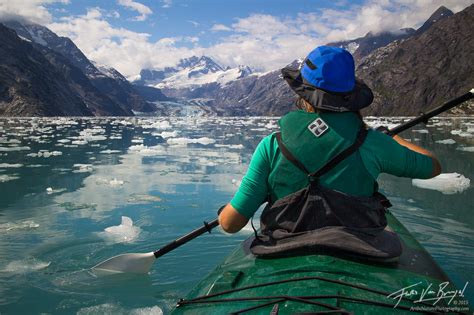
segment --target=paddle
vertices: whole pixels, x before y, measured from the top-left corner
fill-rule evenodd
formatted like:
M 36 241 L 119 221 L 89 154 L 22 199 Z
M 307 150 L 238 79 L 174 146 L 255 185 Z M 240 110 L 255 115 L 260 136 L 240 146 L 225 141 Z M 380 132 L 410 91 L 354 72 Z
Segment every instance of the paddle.
M 144 253 L 131 253 L 118 255 L 108 259 L 91 268 L 94 271 L 109 273 L 148 273 L 156 259 L 177 248 L 195 238 L 207 232 L 211 233 L 212 229 L 219 225 L 218 218 L 208 223 L 204 222 L 203 226 L 175 240 L 154 252 Z
M 175 240 L 156 251 L 147 253 L 131 253 L 119 255 L 108 259 L 98 264 L 91 269 L 95 271 L 110 273 L 148 273 L 156 259 L 175 249 L 206 232 L 210 233 L 212 229 L 219 225 L 218 218 L 209 223 L 205 222 L 203 226 Z M 421 122 L 427 123 L 430 118 L 440 113 L 448 110 L 474 97 L 474 88 L 471 91 L 457 98 L 452 100 L 437 108 L 390 130 L 386 130 L 387 134 L 394 135 L 412 127 Z
M 474 88 L 469 91 L 469 92 L 454 99 L 449 101 L 442 105 L 407 122 L 396 127 L 395 128 L 386 130 L 385 133 L 391 135 L 395 135 L 412 127 L 416 125 L 421 122 L 426 124 L 430 118 L 431 118 L 456 106 L 470 99 L 474 98 Z

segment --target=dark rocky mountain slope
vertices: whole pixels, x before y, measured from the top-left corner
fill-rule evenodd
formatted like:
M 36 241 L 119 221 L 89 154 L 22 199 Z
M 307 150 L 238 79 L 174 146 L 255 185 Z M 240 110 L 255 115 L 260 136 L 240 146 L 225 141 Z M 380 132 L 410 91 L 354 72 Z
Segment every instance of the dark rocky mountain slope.
M 0 116 L 81 116 L 104 115 L 125 115 L 129 114 L 97 90 L 90 82 L 80 69 L 71 64 L 65 57 L 47 48 L 18 37 L 14 31 L 0 24 Z
M 366 113 L 377 115 L 413 115 L 437 106 L 450 99 L 465 93 L 474 87 L 474 67 L 472 63 L 474 59 L 474 33 L 472 29 L 474 22 L 474 4 L 461 12 L 437 22 L 424 32 L 404 41 L 393 43 L 392 47 L 382 48 L 369 56 L 358 66 L 357 73 L 375 92 L 374 103 Z
M 85 74 L 92 84 L 96 88 L 117 104 L 126 112 L 130 115 L 133 115 L 131 110 L 145 112 L 149 112 L 155 109 L 153 105 L 146 102 L 126 79 L 115 69 L 104 69 L 93 64 L 74 43 L 72 40 L 66 37 L 60 37 L 46 27 L 37 24 L 14 21 L 8 21 L 4 23 L 7 27 L 12 28 L 18 35 L 37 44 L 48 48 L 64 56 L 73 65 L 78 68 Z

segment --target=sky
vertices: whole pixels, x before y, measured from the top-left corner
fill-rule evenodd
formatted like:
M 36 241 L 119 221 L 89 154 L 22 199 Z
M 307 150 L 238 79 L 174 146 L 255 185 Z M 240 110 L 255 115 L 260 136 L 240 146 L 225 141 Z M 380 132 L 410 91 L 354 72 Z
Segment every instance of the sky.
M 159 69 L 175 65 L 183 58 L 205 55 L 211 57 L 223 66 L 247 65 L 258 71 L 271 71 L 282 67 L 296 59 L 305 57 L 316 46 L 336 41 L 352 39 L 363 36 L 368 32 L 394 31 L 407 27 L 417 28 L 442 4 L 456 13 L 474 2 L 470 0 L 358 0 L 354 1 L 342 0 L 101 0 L 0 0 L 0 21 L 13 18 L 44 25 L 59 35 L 71 38 L 88 58 L 100 64 L 115 68 L 131 80 L 138 78 L 141 69 Z

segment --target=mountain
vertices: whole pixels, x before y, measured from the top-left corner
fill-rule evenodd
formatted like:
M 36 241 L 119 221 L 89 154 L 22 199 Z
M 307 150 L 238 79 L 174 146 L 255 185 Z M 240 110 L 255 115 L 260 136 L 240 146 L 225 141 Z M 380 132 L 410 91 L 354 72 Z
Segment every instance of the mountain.
M 380 115 L 414 115 L 439 105 L 446 101 L 469 91 L 474 85 L 474 67 L 472 63 L 474 59 L 474 34 L 471 29 L 474 24 L 474 4 L 462 11 L 436 22 L 423 32 L 403 41 L 395 42 L 391 45 L 373 52 L 357 67 L 357 74 L 374 90 L 375 100 L 371 107 L 367 109 L 367 114 Z M 474 113 L 473 109 L 468 107 L 464 114 L 470 114 Z
M 26 39 L 22 39 L 11 29 L 0 23 L 0 116 L 78 116 L 111 115 L 123 116 L 128 114 L 95 88 L 81 70 L 74 66 L 63 56 L 43 46 L 34 43 Z
M 438 8 L 420 28 L 416 30 L 416 34 L 419 35 L 426 31 L 427 30 L 435 23 L 440 21 L 445 18 L 446 18 L 451 16 L 455 14 L 450 10 L 444 6 L 440 6 L 442 7 Z
M 328 46 L 340 47 L 345 49 L 352 53 L 354 58 L 357 63 L 364 57 L 376 49 L 385 46 L 393 41 L 407 38 L 415 34 L 415 30 L 411 28 L 400 29 L 398 32 L 386 32 L 388 31 L 377 33 L 369 32 L 363 37 L 351 40 L 329 43 Z
M 193 57 L 180 60 L 176 67 L 168 67 L 162 70 L 153 70 L 145 69 L 140 72 L 141 79 L 133 83 L 141 85 L 153 86 L 157 88 L 163 89 L 164 93 L 179 94 L 183 96 L 188 93 L 185 91 L 175 91 L 179 89 L 194 89 L 201 86 L 209 84 L 217 83 L 217 85 L 224 85 L 230 81 L 246 77 L 252 74 L 252 70 L 246 66 L 239 66 L 235 68 L 224 68 L 217 63 L 212 58 L 205 56 L 198 57 L 193 55 Z
M 362 44 L 367 43 L 367 50 L 361 46 L 357 47 L 361 53 L 356 71 L 358 76 L 364 79 L 373 90 L 375 95 L 374 103 L 363 112 L 369 115 L 415 115 L 469 90 L 474 84 L 472 62 L 474 60 L 473 33 L 470 29 L 474 22 L 469 12 L 473 10 L 471 6 L 461 12 L 451 16 L 443 9 L 439 10 L 443 15 L 435 13 L 424 25 L 430 25 L 418 31 L 409 30 L 405 31 L 411 36 L 397 39 L 364 55 L 376 46 L 369 45 L 376 35 L 369 34 L 358 42 Z M 282 115 L 290 110 L 296 97 L 281 77 L 280 69 L 264 74 L 253 74 L 247 77 L 229 82 L 222 86 L 213 83 L 187 90 L 183 95 L 189 98 L 206 98 L 208 104 L 214 108 L 219 115 Z M 472 113 L 472 109 L 468 108 L 458 113 Z M 181 90 L 177 89 L 172 96 L 178 97 Z M 296 68 L 300 62 L 295 60 L 292 66 Z M 433 23 L 433 16 L 442 16 Z M 385 38 L 388 42 L 390 37 Z
M 327 45 L 344 48 L 352 53 L 357 64 L 366 56 L 376 49 L 383 47 L 394 41 L 406 39 L 415 35 L 419 35 L 429 29 L 433 24 L 453 15 L 455 13 L 443 6 L 439 7 L 421 27 L 416 30 L 412 28 L 406 28 L 393 32 L 385 31 L 376 33 L 372 32 L 368 32 L 364 37 L 357 38 L 353 40 L 340 41 L 327 44 Z
M 94 65 L 68 37 L 60 37 L 46 27 L 32 23 L 23 23 L 16 21 L 6 21 L 5 25 L 13 29 L 21 37 L 48 48 L 62 55 L 69 60 L 70 63 L 81 70 L 88 78 L 94 87 L 95 87 L 107 97 L 117 104 L 126 112 L 130 115 L 133 115 L 132 111 L 150 112 L 155 109 L 153 105 L 145 101 L 133 87 L 117 70 Z

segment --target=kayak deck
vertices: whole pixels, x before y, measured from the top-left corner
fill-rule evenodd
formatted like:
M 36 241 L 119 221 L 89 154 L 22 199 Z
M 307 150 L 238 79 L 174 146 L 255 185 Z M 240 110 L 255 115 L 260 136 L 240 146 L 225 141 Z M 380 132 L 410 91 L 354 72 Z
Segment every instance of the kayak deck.
M 377 263 L 319 254 L 285 257 L 273 259 L 257 259 L 248 250 L 251 238 L 244 242 L 190 292 L 186 299 L 179 302 L 172 314 L 227 314 L 231 313 L 270 314 L 319 313 L 318 312 L 366 314 L 412 314 L 414 309 L 410 311 L 410 307 L 425 307 L 425 310 L 437 311 L 433 305 L 434 301 L 417 303 L 399 298 L 404 287 L 405 299 L 417 300 L 420 296 L 414 294 L 413 290 L 420 294 L 422 290 L 430 287 L 437 290 L 441 283 L 450 280 L 427 252 L 392 214 L 387 214 L 388 225 L 401 237 L 404 252 L 397 263 Z M 447 299 L 442 299 L 435 306 L 448 306 Z M 456 289 L 449 285 L 444 291 Z M 394 307 L 400 299 L 398 306 Z

